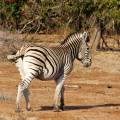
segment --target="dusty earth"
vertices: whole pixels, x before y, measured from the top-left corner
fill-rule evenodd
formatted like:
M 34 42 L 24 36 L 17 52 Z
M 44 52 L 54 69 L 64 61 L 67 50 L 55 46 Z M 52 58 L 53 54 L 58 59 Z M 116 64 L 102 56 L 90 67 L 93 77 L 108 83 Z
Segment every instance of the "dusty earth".
M 120 53 L 118 52 L 98 52 L 93 55 L 93 63 L 91 67 L 89 68 L 83 68 L 82 64 L 78 61 L 75 61 L 74 68 L 72 72 L 65 82 L 65 104 L 64 111 L 62 112 L 53 112 L 52 108 L 55 86 L 54 81 L 40 81 L 36 80 L 32 81 L 30 88 L 31 94 L 31 99 L 32 111 L 28 112 L 25 109 L 25 102 L 23 98 L 22 105 L 22 112 L 20 113 L 15 113 L 15 103 L 17 87 L 20 77 L 18 72 L 14 64 L 10 63 L 0 63 L 0 120 L 120 120 Z

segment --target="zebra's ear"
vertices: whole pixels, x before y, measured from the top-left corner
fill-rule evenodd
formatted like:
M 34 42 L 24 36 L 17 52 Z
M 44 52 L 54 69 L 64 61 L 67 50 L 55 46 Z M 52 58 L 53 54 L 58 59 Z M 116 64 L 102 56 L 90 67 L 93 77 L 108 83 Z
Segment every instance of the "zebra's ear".
M 83 32 L 83 36 L 82 34 L 83 41 L 87 42 L 85 41 L 87 41 L 88 33 L 87 32 Z

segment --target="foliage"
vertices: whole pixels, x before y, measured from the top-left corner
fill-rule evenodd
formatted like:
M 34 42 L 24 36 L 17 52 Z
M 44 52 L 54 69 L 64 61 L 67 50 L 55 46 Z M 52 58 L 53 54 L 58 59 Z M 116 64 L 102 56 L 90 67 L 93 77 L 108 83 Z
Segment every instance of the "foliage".
M 96 17 L 102 20 L 104 23 L 106 29 L 111 29 L 115 27 L 116 30 L 120 31 L 119 26 L 120 28 L 119 23 L 120 25 L 120 1 L 118 0 L 100 0 L 102 1 L 97 1 L 95 5 L 96 5 L 97 8 L 95 12 Z M 115 23 L 110 22 L 112 21 Z
M 69 28 L 72 30 L 78 31 L 82 29 L 87 29 L 92 26 L 91 25 L 93 21 L 93 18 L 102 22 L 104 29 L 108 30 L 113 28 L 119 32 L 120 32 L 120 1 L 118 0 L 58 0 L 34 0 L 36 1 L 28 0 L 13 0 L 16 1 L 11 3 L 5 2 L 7 0 L 1 0 L 0 3 L 0 25 L 5 29 L 14 31 L 18 31 L 22 33 L 26 32 L 49 33 L 58 31 L 60 29 L 65 28 L 65 29 Z

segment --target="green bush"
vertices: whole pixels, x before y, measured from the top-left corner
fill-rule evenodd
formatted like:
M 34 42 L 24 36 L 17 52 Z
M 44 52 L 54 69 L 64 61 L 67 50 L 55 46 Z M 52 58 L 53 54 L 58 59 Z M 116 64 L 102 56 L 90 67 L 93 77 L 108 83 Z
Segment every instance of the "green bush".
M 91 16 L 93 16 L 100 21 L 103 21 L 103 25 L 106 30 L 110 30 L 112 25 L 111 22 L 113 19 L 115 23 L 114 26 L 117 31 L 120 32 L 120 1 L 118 0 L 67 0 L 59 0 L 61 1 L 53 0 L 37 0 L 34 2 L 29 1 L 31 0 L 17 0 L 16 2 L 12 3 L 6 3 L 2 0 L 1 2 L 0 0 L 0 26 L 5 29 L 13 31 L 18 31 L 22 33 L 36 33 L 34 32 L 41 33 L 51 33 L 63 28 L 67 28 L 71 29 L 75 31 L 78 31 L 82 29 L 86 29 L 90 27 L 91 23 L 89 20 L 90 20 Z

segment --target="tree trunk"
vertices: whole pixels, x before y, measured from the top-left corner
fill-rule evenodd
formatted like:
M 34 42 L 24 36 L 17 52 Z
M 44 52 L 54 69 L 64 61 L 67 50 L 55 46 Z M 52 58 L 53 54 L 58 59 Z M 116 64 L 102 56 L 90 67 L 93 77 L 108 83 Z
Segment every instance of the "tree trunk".
M 90 46 L 91 46 L 92 51 L 95 51 L 99 49 L 100 47 L 101 31 L 101 29 L 100 25 L 95 25 L 91 30 L 90 35 L 91 33 L 90 37 L 91 36 Z

